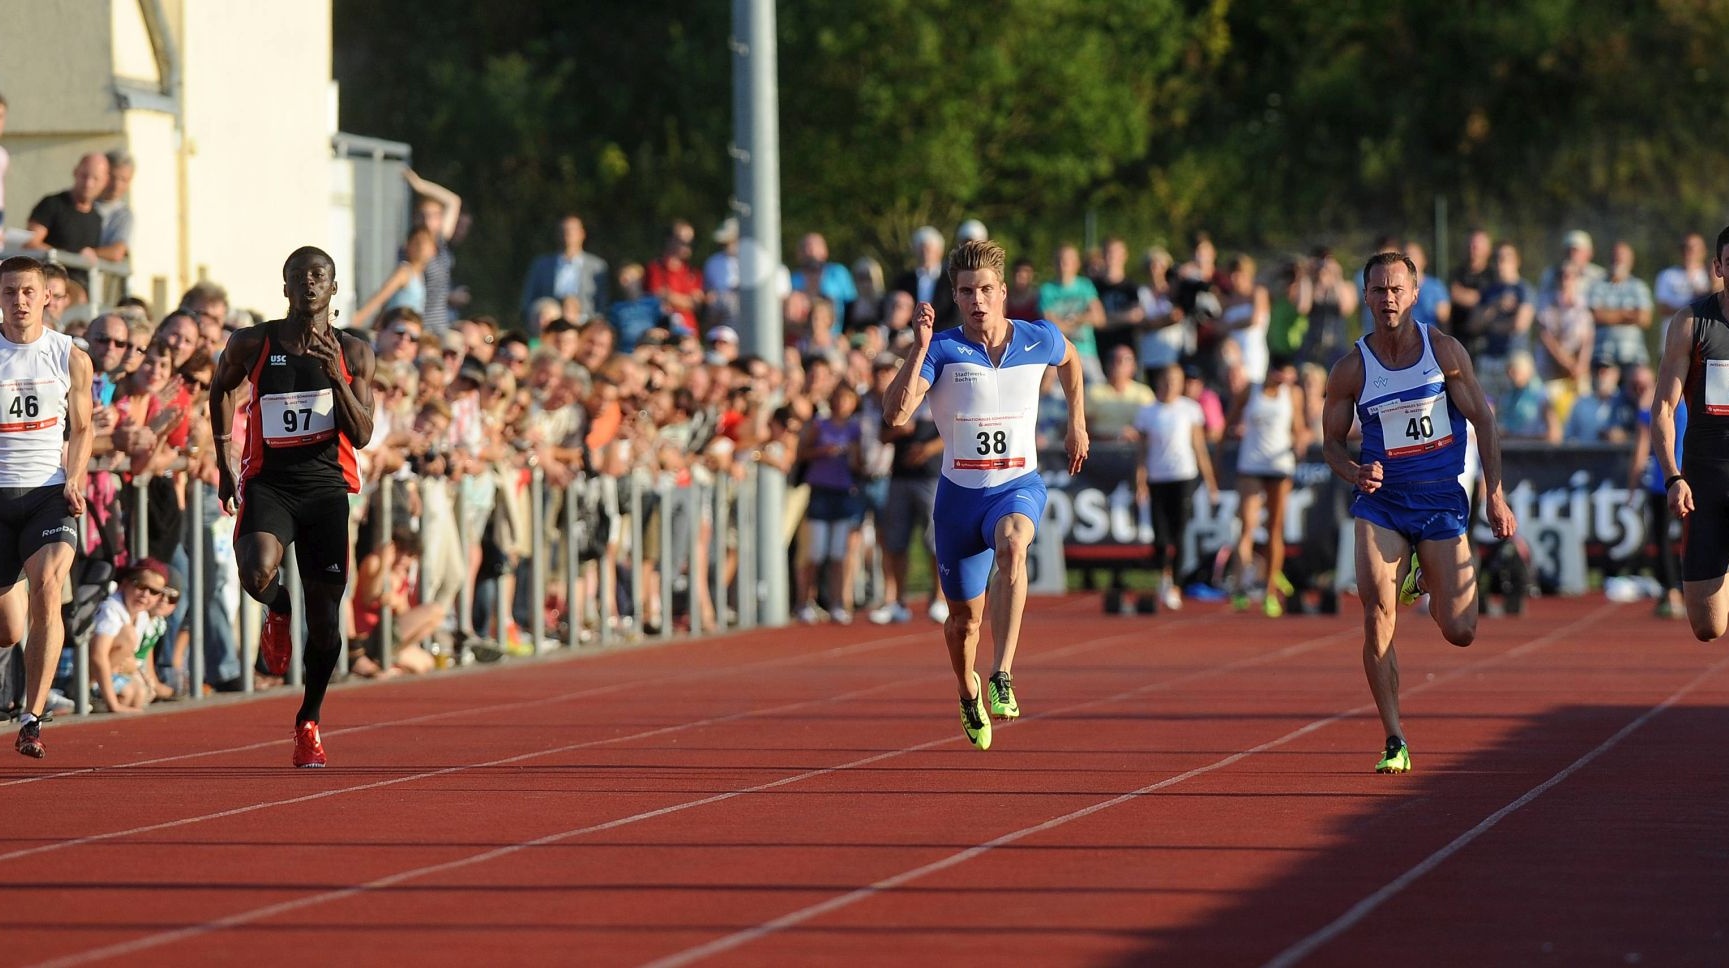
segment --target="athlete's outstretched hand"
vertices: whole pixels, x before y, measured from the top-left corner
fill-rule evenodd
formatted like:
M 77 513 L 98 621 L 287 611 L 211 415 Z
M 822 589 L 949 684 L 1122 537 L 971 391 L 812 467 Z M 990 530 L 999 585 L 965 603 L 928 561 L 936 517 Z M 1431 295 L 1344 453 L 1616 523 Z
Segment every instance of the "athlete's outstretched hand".
M 1678 518 L 1684 519 L 1695 509 L 1695 501 L 1688 482 L 1684 479 L 1677 479 L 1673 485 L 1668 488 L 1667 500 L 1670 511 Z
M 1383 479 L 1383 468 L 1380 462 L 1376 461 L 1366 464 L 1359 464 L 1357 473 L 1356 486 L 1358 490 L 1365 494 L 1373 493 L 1381 487 Z
M 1517 521 L 1503 494 L 1498 490 L 1490 495 L 1484 512 L 1496 538 L 1504 540 L 1512 536 L 1517 529 Z
M 340 362 L 342 351 L 340 338 L 334 329 L 327 327 L 321 330 L 314 328 L 308 342 L 307 353 L 322 362 L 327 376 L 334 381 L 344 379 Z
M 921 350 L 928 350 L 934 333 L 935 315 L 934 307 L 929 302 L 922 302 L 918 304 L 912 326 L 917 348 Z
M 1069 471 L 1071 475 L 1078 473 L 1088 456 L 1090 443 L 1088 434 L 1083 423 L 1071 420 L 1066 434 L 1065 445 L 1069 462 Z

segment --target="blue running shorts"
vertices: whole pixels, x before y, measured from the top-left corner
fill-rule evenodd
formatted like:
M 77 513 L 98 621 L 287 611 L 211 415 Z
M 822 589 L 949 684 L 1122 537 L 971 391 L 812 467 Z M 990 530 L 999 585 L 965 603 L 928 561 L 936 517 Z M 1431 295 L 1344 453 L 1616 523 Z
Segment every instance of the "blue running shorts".
M 933 512 L 935 557 L 942 589 L 947 598 L 954 601 L 972 600 L 985 593 L 994 557 L 994 538 L 997 523 L 1009 514 L 1024 514 L 1036 525 L 1042 522 L 1047 500 L 1046 486 L 1036 471 L 993 490 L 969 489 L 955 484 L 946 478 L 940 479 L 937 486 Z
M 1351 510 L 1353 516 L 1401 535 L 1414 546 L 1419 542 L 1448 540 L 1466 534 L 1469 518 L 1469 501 L 1464 489 L 1456 480 L 1384 485 L 1373 494 L 1355 493 Z

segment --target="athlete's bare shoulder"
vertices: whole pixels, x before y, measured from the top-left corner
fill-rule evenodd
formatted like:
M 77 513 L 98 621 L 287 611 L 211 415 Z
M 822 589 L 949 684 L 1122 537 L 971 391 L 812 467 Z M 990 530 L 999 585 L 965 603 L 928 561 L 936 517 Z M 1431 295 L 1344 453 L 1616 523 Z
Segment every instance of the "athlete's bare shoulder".
M 336 330 L 344 359 L 351 375 L 370 381 L 375 369 L 376 361 L 372 345 L 363 338 L 343 330 Z
M 259 323 L 252 326 L 239 329 L 233 332 L 222 352 L 224 358 L 232 356 L 249 369 L 262 350 L 270 323 Z
M 1357 345 L 1353 344 L 1345 354 L 1333 366 L 1329 374 L 1326 386 L 1326 397 L 1331 398 L 1339 396 L 1355 398 L 1362 389 L 1365 371 L 1362 356 Z
M 1432 349 L 1438 365 L 1447 375 L 1455 375 L 1464 370 L 1470 361 L 1468 353 L 1461 342 L 1451 335 L 1432 329 L 1429 332 Z

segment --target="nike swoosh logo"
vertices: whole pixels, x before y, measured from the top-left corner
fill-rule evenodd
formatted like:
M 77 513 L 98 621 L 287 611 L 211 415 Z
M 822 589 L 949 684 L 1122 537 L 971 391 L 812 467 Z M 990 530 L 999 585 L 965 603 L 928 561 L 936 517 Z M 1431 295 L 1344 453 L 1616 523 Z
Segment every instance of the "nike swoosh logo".
M 1439 369 L 1432 369 L 1424 372 L 1423 376 L 1430 376 L 1437 375 L 1440 373 Z
M 1041 344 L 1042 340 L 1041 342 L 1035 342 L 1025 347 L 1025 352 L 1030 352 L 1037 348 Z

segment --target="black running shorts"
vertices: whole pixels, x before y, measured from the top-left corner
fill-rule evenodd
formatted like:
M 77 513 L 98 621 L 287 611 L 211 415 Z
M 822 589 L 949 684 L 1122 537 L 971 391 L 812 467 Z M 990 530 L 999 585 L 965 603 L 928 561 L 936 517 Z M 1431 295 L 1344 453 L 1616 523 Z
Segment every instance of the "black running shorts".
M 248 534 L 267 533 L 275 536 L 285 548 L 293 544 L 299 574 L 305 583 L 345 584 L 349 573 L 349 500 L 345 488 L 325 485 L 293 489 L 254 478 L 241 485 L 241 502 L 235 533 L 236 541 Z
M 1693 496 L 1695 508 L 1685 520 L 1685 544 L 1682 563 L 1682 581 L 1691 582 L 1723 578 L 1729 570 L 1729 461 L 1702 460 L 1689 456 L 1685 458 L 1685 477 Z
M 66 504 L 64 483 L 31 488 L 0 488 L 0 588 L 9 588 L 24 578 L 26 562 L 44 547 L 59 543 L 76 546 L 77 535 L 75 523 Z

